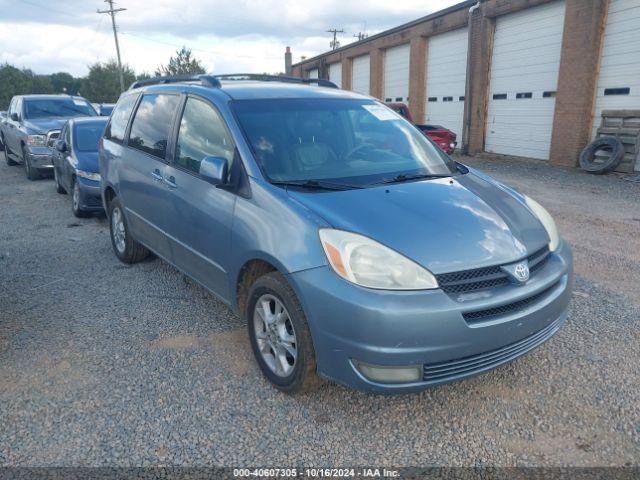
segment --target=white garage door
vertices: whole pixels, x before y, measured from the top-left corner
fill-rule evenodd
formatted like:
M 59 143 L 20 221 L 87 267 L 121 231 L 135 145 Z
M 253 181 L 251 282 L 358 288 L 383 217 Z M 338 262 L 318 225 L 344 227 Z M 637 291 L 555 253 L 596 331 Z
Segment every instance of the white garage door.
M 604 35 L 596 97 L 592 136 L 594 138 L 601 121 L 601 111 L 607 109 L 640 109 L 640 0 L 611 0 L 609 7 Z M 636 169 L 640 169 L 640 164 L 636 163 Z
M 370 95 L 370 55 L 363 55 L 353 59 L 352 66 L 352 90 L 365 95 Z
M 465 28 L 428 38 L 426 77 L 425 123 L 445 126 L 456 133 L 460 140 L 462 135 L 468 42 L 467 28 Z
M 309 78 L 318 78 L 318 69 L 313 69 L 309 71 Z
M 408 102 L 409 80 L 410 46 L 409 44 L 399 46 L 387 49 L 385 53 L 384 64 L 384 102 Z
M 338 62 L 339 63 L 334 63 L 329 65 L 329 80 L 334 83 L 339 87 L 337 88 L 342 88 L 342 64 Z
M 485 149 L 490 152 L 543 159 L 548 159 L 550 147 L 562 40 L 565 9 L 564 1 L 557 1 L 497 18 L 492 58 Z

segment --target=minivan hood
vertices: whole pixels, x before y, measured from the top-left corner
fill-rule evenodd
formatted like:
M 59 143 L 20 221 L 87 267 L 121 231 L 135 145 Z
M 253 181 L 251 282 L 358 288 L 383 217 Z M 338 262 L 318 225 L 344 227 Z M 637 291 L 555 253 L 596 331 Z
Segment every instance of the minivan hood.
M 344 191 L 316 192 L 289 189 L 289 195 L 322 217 L 333 227 L 365 235 L 401 253 L 437 274 L 513 262 L 541 248 L 550 241 L 542 225 L 523 203 L 505 188 L 471 173 L 447 178 L 426 180 Z
M 51 130 L 60 130 L 69 118 L 73 117 L 56 117 L 54 118 L 45 118 L 29 120 L 25 120 L 24 125 L 25 127 L 34 131 L 38 133 L 45 134 Z

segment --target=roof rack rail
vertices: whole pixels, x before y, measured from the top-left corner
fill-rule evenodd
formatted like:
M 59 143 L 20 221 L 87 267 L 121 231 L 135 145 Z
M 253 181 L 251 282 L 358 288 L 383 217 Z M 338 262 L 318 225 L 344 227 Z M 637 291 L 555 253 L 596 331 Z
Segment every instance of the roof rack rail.
M 254 73 L 234 73 L 230 74 L 223 74 L 213 76 L 217 79 L 224 80 L 246 80 L 269 81 L 277 81 L 289 83 L 316 84 L 320 86 L 332 88 L 339 88 L 336 84 L 328 80 L 316 78 L 305 78 L 281 75 L 260 74 Z
M 214 88 L 220 88 L 221 85 L 219 80 L 215 76 L 202 74 L 204 75 L 187 75 L 165 76 L 161 76 L 137 81 L 131 84 L 128 90 L 130 90 L 144 86 L 159 84 L 166 84 L 184 82 L 199 82 L 204 86 Z

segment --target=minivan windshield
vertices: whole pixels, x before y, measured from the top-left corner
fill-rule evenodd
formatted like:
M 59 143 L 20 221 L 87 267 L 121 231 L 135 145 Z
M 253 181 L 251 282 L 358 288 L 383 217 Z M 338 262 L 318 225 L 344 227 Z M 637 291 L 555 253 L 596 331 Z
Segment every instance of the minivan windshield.
M 91 105 L 86 100 L 68 97 L 70 98 L 26 100 L 24 102 L 24 113 L 26 119 L 34 119 L 52 117 L 96 116 L 97 114 Z
M 233 109 L 260 165 L 269 180 L 275 183 L 321 181 L 361 186 L 373 184 L 434 176 L 448 176 L 457 171 L 454 162 L 427 139 L 421 132 L 399 115 L 377 101 L 364 99 L 305 98 L 301 99 L 270 99 L 238 100 L 233 102 Z

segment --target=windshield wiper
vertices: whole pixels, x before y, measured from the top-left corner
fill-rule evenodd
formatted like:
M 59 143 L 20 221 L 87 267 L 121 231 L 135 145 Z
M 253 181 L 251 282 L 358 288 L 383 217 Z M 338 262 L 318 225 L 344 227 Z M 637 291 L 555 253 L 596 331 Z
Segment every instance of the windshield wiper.
M 416 174 L 412 175 L 404 174 L 400 174 L 388 179 L 384 179 L 376 184 L 390 184 L 422 179 L 427 179 L 446 178 L 451 176 L 451 174 Z
M 300 187 L 301 188 L 317 190 L 331 190 L 340 191 L 354 189 L 361 189 L 361 186 L 339 183 L 328 182 L 319 180 L 292 180 L 290 181 L 271 181 L 271 183 L 275 185 Z

